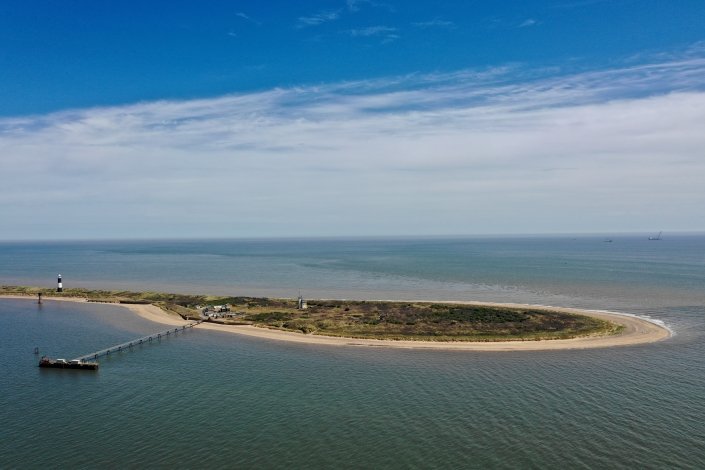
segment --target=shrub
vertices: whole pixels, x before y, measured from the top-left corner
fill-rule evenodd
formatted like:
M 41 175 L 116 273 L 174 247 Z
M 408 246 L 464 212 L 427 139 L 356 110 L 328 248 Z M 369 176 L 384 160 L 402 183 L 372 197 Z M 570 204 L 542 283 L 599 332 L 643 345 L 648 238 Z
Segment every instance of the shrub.
M 282 312 L 274 311 L 276 312 L 265 312 L 249 315 L 244 318 L 250 321 L 271 323 L 276 322 L 281 322 L 290 320 L 295 317 L 290 313 Z

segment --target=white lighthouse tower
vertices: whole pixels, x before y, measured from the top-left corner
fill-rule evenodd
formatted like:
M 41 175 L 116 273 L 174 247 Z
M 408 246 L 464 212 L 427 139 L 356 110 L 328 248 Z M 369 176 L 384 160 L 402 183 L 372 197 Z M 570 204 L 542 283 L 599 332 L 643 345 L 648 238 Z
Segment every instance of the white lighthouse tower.
M 63 291 L 62 278 L 61 274 L 58 275 L 57 292 L 59 292 L 59 293 Z

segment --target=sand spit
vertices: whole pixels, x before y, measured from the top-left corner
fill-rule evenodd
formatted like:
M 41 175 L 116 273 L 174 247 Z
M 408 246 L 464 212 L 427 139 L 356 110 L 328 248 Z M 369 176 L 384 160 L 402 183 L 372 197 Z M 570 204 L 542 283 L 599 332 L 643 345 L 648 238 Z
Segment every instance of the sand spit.
M 582 349 L 635 345 L 660 341 L 671 337 L 671 331 L 666 327 L 651 321 L 635 316 L 611 312 L 540 306 L 533 305 L 478 302 L 445 302 L 447 303 L 527 308 L 539 308 L 547 310 L 560 311 L 590 316 L 609 321 L 624 326 L 622 332 L 616 335 L 583 337 L 571 339 L 532 341 L 476 342 L 449 342 L 361 339 L 326 336 L 283 331 L 247 325 L 224 325 L 212 323 L 203 323 L 196 328 L 249 336 L 264 339 L 316 345 L 339 346 L 376 347 L 412 349 L 463 350 L 472 351 L 528 351 Z M 184 325 L 188 322 L 165 312 L 157 306 L 141 304 L 117 304 L 111 303 L 128 309 L 139 316 L 153 322 L 173 326 Z M 87 302 L 83 298 L 49 297 L 45 296 L 44 300 Z M 0 298 L 35 299 L 30 296 L 10 295 L 2 295 Z

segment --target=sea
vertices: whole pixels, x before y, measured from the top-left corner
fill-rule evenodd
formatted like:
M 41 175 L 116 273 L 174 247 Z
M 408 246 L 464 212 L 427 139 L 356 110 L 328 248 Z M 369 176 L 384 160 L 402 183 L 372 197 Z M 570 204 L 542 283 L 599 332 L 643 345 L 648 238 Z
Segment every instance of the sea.
M 0 468 L 366 468 L 552 468 L 705 468 L 705 234 L 664 234 L 661 240 L 648 240 L 648 233 L 613 236 L 581 235 L 488 237 L 0 242 L 0 284 L 54 287 L 59 273 L 66 287 L 277 297 L 356 299 L 463 300 L 527 303 L 614 311 L 643 317 L 667 326 L 674 336 L 658 343 L 588 350 L 500 352 L 415 350 L 296 344 L 195 329 L 102 358 L 98 372 L 38 369 L 39 354 L 68 359 L 164 329 L 117 306 L 0 298 Z

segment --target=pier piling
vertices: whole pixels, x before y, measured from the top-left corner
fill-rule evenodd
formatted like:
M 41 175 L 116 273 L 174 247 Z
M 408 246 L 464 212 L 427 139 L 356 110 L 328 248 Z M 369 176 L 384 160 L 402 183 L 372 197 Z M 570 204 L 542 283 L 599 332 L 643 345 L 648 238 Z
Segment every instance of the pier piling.
M 74 360 L 84 361 L 88 359 L 96 359 L 102 356 L 107 356 L 114 352 L 120 352 L 127 349 L 132 350 L 134 344 L 142 344 L 145 342 L 152 342 L 154 338 L 161 340 L 162 335 L 170 336 L 172 332 L 171 329 L 169 329 L 127 342 L 120 344 L 98 351 L 94 352 L 75 358 Z M 203 322 L 201 319 L 182 326 L 179 330 L 183 331 L 194 327 Z M 178 328 L 174 328 L 174 336 L 177 336 Z M 35 353 L 38 353 L 38 348 L 35 348 Z

